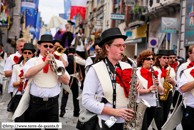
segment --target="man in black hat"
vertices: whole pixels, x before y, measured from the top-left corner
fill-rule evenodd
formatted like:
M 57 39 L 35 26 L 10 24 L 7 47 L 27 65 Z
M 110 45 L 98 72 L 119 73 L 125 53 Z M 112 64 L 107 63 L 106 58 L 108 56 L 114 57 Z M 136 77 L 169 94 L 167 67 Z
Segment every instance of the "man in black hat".
M 169 55 L 169 63 L 168 61 L 169 64 L 174 70 L 176 72 L 178 66 L 178 62 L 176 62 L 176 53 L 175 55 L 174 50 L 170 50 L 168 51 Z
M 67 55 L 64 53 L 59 56 L 55 55 L 54 55 L 56 59 L 61 60 L 66 68 L 68 66 L 68 62 Z M 57 46 L 61 46 L 59 45 L 63 46 L 61 44 L 61 39 L 60 38 L 56 38 L 54 41 L 54 50 Z M 66 50 L 65 48 L 64 50 Z
M 133 68 L 129 64 L 120 61 L 124 52 L 124 48 L 127 46 L 124 44 L 124 40 L 126 40 L 127 36 L 121 34 L 120 28 L 111 28 L 104 31 L 101 35 L 102 39 L 99 45 L 102 49 L 101 55 L 99 58 L 101 61 L 91 66 L 86 76 L 84 83 L 84 87 L 82 97 L 82 103 L 84 107 L 88 110 L 101 116 L 103 129 L 109 129 L 110 127 L 114 130 L 119 129 L 119 130 L 123 129 L 123 123 L 133 117 L 133 111 L 127 108 L 126 108 L 129 101 L 128 95 L 129 93 L 129 84 L 122 84 L 122 82 L 125 78 L 131 80 L 131 74 L 129 71 Z M 110 121 L 114 126 L 106 126 L 106 121 Z M 100 125 L 99 127 L 98 123 L 95 129 L 100 129 Z M 139 88 L 139 82 L 137 82 L 137 86 L 134 86 Z M 97 100 L 93 98 L 98 95 Z M 124 73 L 130 74 L 126 76 Z M 100 97 L 104 97 L 102 101 Z M 123 74 L 121 78 L 121 73 Z
M 59 121 L 58 112 L 58 99 L 60 92 L 60 86 L 61 82 L 64 84 L 69 84 L 69 75 L 67 71 L 64 72 L 66 73 L 55 73 L 55 71 L 51 69 L 55 64 L 56 63 L 58 67 L 64 67 L 63 63 L 59 60 L 55 60 L 55 63 L 53 63 L 53 57 L 54 57 L 52 53 L 53 51 L 53 44 L 54 44 L 52 35 L 46 35 L 46 34 L 41 36 L 41 38 L 38 42 L 38 47 L 40 51 L 40 53 L 39 57 L 31 58 L 25 65 L 23 70 L 26 78 L 27 79 L 32 82 L 25 88 L 30 88 L 25 91 L 24 97 L 23 95 L 25 101 L 30 99 L 29 108 L 28 106 L 28 105 L 24 103 L 23 109 L 24 109 L 28 108 L 28 112 L 27 113 L 29 118 L 28 122 L 57 122 Z M 20 111 L 24 111 L 26 110 L 22 110 Z
M 80 65 L 84 66 L 85 64 L 85 60 L 80 57 L 76 55 L 75 54 L 75 48 L 73 47 L 69 47 L 69 53 L 68 58 L 69 64 L 67 68 L 66 69 L 70 75 L 71 77 L 70 81 L 69 86 L 73 94 L 73 98 L 74 112 L 73 116 L 78 117 L 79 115 L 80 108 L 79 107 L 79 100 L 77 100 L 77 99 L 79 92 L 78 84 L 80 84 L 80 83 L 83 79 L 80 67 Z M 61 108 L 60 117 L 63 117 L 66 111 L 65 108 L 67 103 L 69 92 L 63 89 L 63 94 L 61 104 Z

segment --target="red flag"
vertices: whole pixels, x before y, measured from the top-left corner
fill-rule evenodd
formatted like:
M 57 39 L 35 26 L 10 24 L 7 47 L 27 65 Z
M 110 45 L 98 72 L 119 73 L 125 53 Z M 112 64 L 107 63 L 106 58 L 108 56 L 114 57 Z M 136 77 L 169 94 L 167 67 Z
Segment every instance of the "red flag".
M 74 18 L 73 17 L 79 13 L 80 13 L 80 14 L 85 21 L 85 16 L 86 10 L 87 0 L 71 0 L 71 12 L 70 19 Z

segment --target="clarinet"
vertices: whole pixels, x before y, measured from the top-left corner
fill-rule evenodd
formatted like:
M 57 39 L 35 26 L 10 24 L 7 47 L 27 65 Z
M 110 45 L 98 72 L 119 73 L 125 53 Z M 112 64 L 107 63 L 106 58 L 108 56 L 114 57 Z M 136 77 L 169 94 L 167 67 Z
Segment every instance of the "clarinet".
M 157 90 L 155 91 L 156 101 L 156 108 L 161 108 L 159 101 L 158 90 L 158 85 L 156 85 L 155 81 L 155 77 L 153 67 L 153 65 L 151 65 L 151 69 L 153 82 L 153 85 L 157 86 Z
M 25 85 L 26 79 L 24 79 L 22 90 L 22 96 L 24 93 Z M 26 62 L 30 59 L 26 58 Z

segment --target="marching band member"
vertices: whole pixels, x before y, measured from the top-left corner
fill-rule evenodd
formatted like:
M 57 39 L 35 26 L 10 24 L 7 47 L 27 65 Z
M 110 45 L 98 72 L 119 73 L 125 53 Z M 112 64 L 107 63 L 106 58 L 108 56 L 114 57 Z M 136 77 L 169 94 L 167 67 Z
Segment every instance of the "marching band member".
M 89 68 L 88 67 L 97 61 L 95 61 L 97 55 L 99 55 L 101 50 L 101 49 L 98 44 L 99 44 L 100 40 L 96 39 L 95 38 L 95 42 L 93 46 L 94 50 L 94 55 L 87 58 L 86 61 L 85 68 L 86 72 L 87 72 Z
M 58 60 L 54 60 L 53 58 L 54 57 L 52 53 L 53 51 L 53 44 L 54 44 L 52 35 L 46 35 L 46 34 L 41 36 L 41 38 L 38 42 L 38 47 L 40 51 L 40 53 L 39 57 L 35 57 L 30 59 L 25 65 L 23 69 L 24 71 L 25 77 L 28 81 L 28 83 L 26 87 L 25 92 L 14 114 L 14 119 L 22 114 L 27 110 L 26 114 L 28 115 L 28 122 L 58 122 L 59 120 L 58 113 L 58 99 L 60 91 L 60 86 L 61 82 L 66 85 L 69 84 L 69 76 L 68 72 L 62 73 L 60 76 L 59 74 L 54 72 L 55 71 L 50 68 L 54 68 L 52 62 L 55 61 L 58 67 L 64 67 L 63 63 L 62 62 Z
M 164 89 L 164 93 L 161 95 L 160 96 L 160 100 L 161 109 L 157 109 L 155 117 L 155 120 L 158 130 L 161 130 L 162 125 L 166 122 L 170 109 L 172 101 L 172 89 L 175 84 L 176 84 L 175 79 L 175 73 L 174 68 L 172 68 L 170 69 L 168 65 L 169 53 L 169 51 L 167 50 L 159 50 L 159 53 L 157 55 L 155 62 L 154 61 L 154 66 L 159 73 L 159 78 L 162 85 Z M 169 70 L 169 75 L 167 75 L 167 74 Z M 166 93 L 169 92 L 169 94 Z M 167 88 L 170 87 L 172 88 Z M 165 80 L 166 78 L 166 82 Z M 165 85 L 164 83 L 165 81 Z
M 189 58 L 186 63 L 184 63 L 179 67 L 177 75 L 178 85 L 178 89 L 181 94 L 182 92 L 183 100 L 183 116 L 181 124 L 182 124 L 183 130 L 189 130 L 194 128 L 193 117 L 194 119 L 194 95 L 193 91 L 194 85 L 194 76 L 193 72 L 194 72 L 193 68 L 194 64 L 194 45 L 190 45 L 192 46 L 189 46 L 188 51 Z
M 26 39 L 22 38 L 21 38 L 17 40 L 16 43 L 16 48 L 18 51 L 16 53 L 9 56 L 6 61 L 5 68 L 4 66 L 5 77 L 11 77 L 12 75 L 12 68 L 13 68 L 12 66 L 18 62 L 20 57 L 22 53 L 21 49 L 22 49 L 24 45 L 27 41 Z M 12 96 L 14 88 L 10 80 L 8 87 L 8 93 L 12 94 L 10 95 Z
M 25 83 L 24 78 L 23 71 L 23 67 L 27 61 L 27 57 L 29 59 L 33 57 L 35 50 L 33 44 L 29 43 L 28 43 L 24 44 L 24 46 L 22 50 L 21 48 L 22 52 L 22 55 L 19 60 L 19 62 L 15 65 L 13 66 L 13 70 L 12 74 L 11 83 L 15 88 L 14 87 L 14 91 L 13 95 L 15 95 L 14 100 L 14 109 L 16 109 L 19 103 L 23 93 L 21 93 L 25 91 L 23 89 L 25 88 L 24 84 L 25 85 L 27 84 L 27 80 Z M 24 121 L 24 119 L 20 119 L 25 117 L 20 117 L 21 118 L 16 118 L 15 121 L 16 122 L 20 122 Z
M 73 47 L 69 47 L 69 53 L 68 58 L 69 64 L 67 68 L 66 69 L 70 75 L 71 77 L 69 85 L 70 89 L 72 90 L 73 98 L 74 113 L 73 116 L 78 118 L 80 109 L 79 104 L 79 100 L 77 100 L 77 99 L 79 92 L 78 84 L 80 83 L 81 85 L 81 82 L 83 79 L 80 67 L 80 65 L 84 66 L 86 62 L 85 60 L 75 54 L 75 48 Z M 61 102 L 61 108 L 60 117 L 63 117 L 66 112 L 65 108 L 67 103 L 69 93 L 65 90 L 63 88 L 63 94 Z
M 144 51 L 140 53 L 137 59 L 137 64 L 138 68 L 137 73 L 138 78 L 142 84 L 143 87 L 144 88 L 139 90 L 139 97 L 137 98 L 137 102 L 139 102 L 141 98 L 147 101 L 151 107 L 146 109 L 143 120 L 143 123 L 142 130 L 147 130 L 153 119 L 156 114 L 156 109 L 157 105 L 156 100 L 156 94 L 151 91 L 158 91 L 159 94 L 163 92 L 163 89 L 160 83 L 158 74 L 159 74 L 157 70 L 155 69 L 154 68 L 155 81 L 156 85 L 152 85 L 155 84 L 152 82 L 154 82 L 152 77 L 151 66 L 152 65 L 154 60 L 154 56 L 153 52 L 152 52 L 148 50 L 144 50 Z M 158 87 L 158 90 L 157 89 Z
M 55 55 L 57 54 L 53 55 L 55 56 L 55 59 L 60 60 L 61 60 L 66 68 L 68 65 L 68 61 L 67 56 L 64 52 L 63 54 L 60 54 L 60 56 Z M 61 39 L 60 38 L 56 38 L 54 41 L 54 49 L 58 46 L 62 45 L 61 44 Z
M 174 50 L 169 50 L 169 57 L 168 64 L 173 68 L 174 68 L 175 73 L 176 72 L 178 65 L 179 65 L 177 61 L 176 63 L 176 53 L 175 55 Z
M 124 52 L 124 48 L 127 48 L 123 41 L 128 37 L 121 34 L 119 28 L 111 28 L 106 30 L 102 34 L 102 39 L 99 45 L 102 49 L 100 57 L 101 61 L 91 66 L 87 74 L 85 79 L 83 92 L 82 97 L 82 103 L 85 108 L 94 113 L 99 114 L 102 120 L 102 130 L 109 130 L 107 129 L 116 130 L 123 130 L 123 124 L 125 120 L 129 121 L 129 118 L 132 118 L 134 112 L 126 107 L 129 101 L 128 95 L 129 91 L 131 76 L 131 66 L 128 64 L 120 61 Z M 110 129 L 105 124 L 105 122 L 114 116 L 115 121 L 114 124 Z M 95 95 L 98 95 L 98 97 L 104 96 L 103 101 L 96 101 L 94 98 Z M 116 74 L 117 72 L 120 77 L 122 72 L 123 74 L 122 78 L 125 83 L 123 85 Z M 98 124 L 93 128 L 96 130 L 100 130 L 100 126 Z M 137 84 L 137 88 L 139 89 L 141 85 L 138 81 Z

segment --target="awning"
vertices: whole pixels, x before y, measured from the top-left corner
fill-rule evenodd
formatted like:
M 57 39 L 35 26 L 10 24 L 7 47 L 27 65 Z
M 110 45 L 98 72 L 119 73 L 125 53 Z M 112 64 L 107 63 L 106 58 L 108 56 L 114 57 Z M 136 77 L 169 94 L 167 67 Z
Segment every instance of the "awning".
M 137 38 L 132 40 L 126 41 L 123 43 L 128 44 L 141 43 L 145 43 L 146 41 L 146 37 L 141 37 L 143 38 Z

